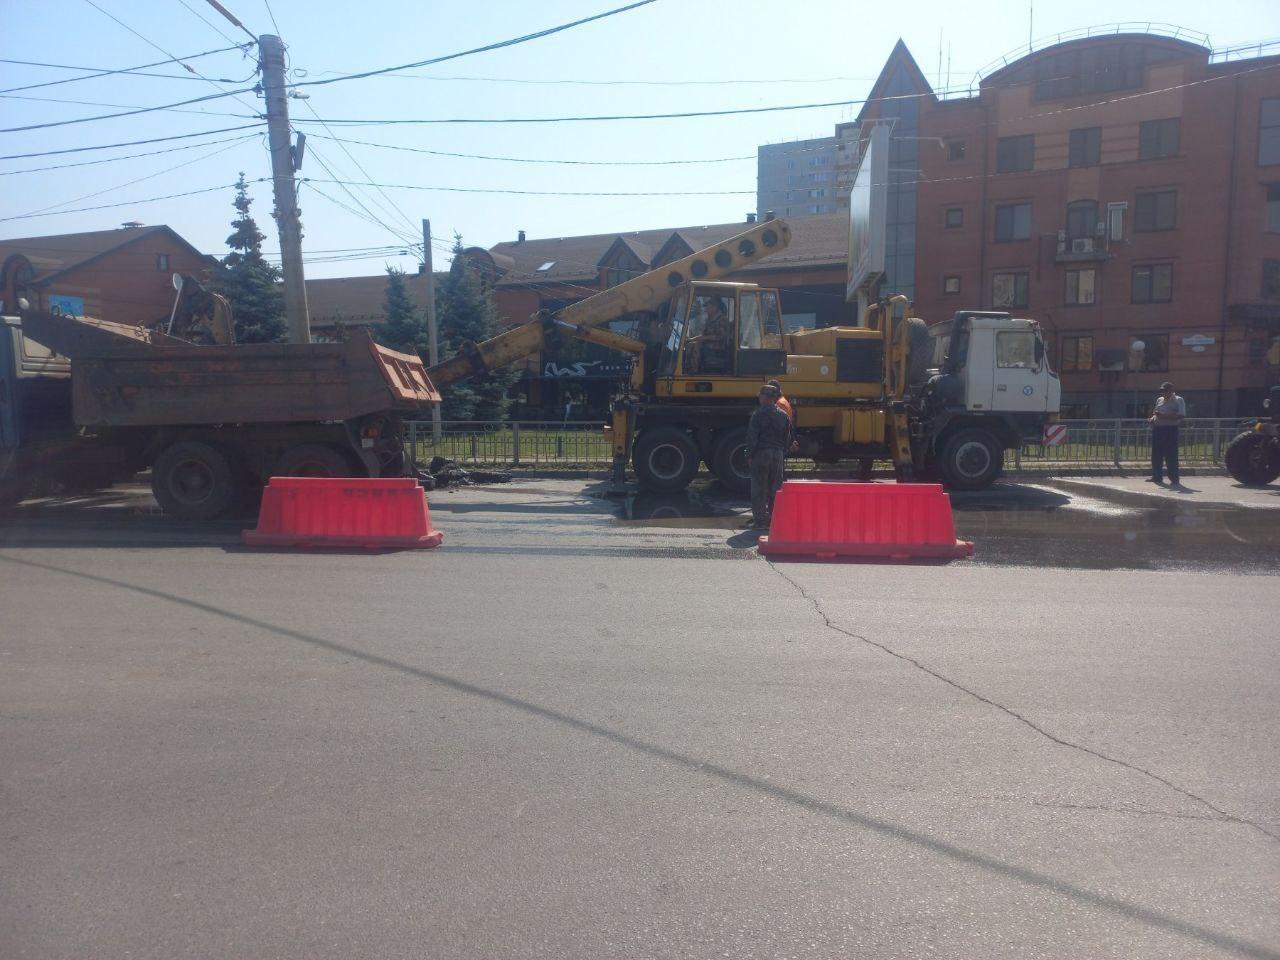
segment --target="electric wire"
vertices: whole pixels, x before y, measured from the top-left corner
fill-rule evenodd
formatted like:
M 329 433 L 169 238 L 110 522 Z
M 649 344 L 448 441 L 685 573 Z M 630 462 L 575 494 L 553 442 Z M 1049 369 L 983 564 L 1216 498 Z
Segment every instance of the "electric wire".
M 210 21 L 184 0 L 177 0 L 177 2 L 191 13 L 207 26 L 230 43 L 236 42 L 214 23 Z
M 246 82 L 223 78 L 207 78 L 197 75 L 184 75 L 153 73 L 143 73 L 147 68 L 172 63 L 178 63 L 186 68 L 184 61 L 197 59 L 234 50 L 246 51 L 248 44 L 237 44 L 231 46 L 180 57 L 157 61 L 131 68 L 108 68 L 77 66 L 11 59 L 0 59 L 0 63 L 55 69 L 83 71 L 94 71 L 84 75 L 5 89 L 1 93 L 6 93 L 64 84 L 114 75 L 136 75 L 176 80 L 204 80 L 211 79 L 224 83 Z
M 176 108 L 237 95 L 241 93 L 252 92 L 254 88 L 243 88 L 243 89 L 216 93 L 173 103 L 133 109 L 116 113 L 4 128 L 0 128 L 0 133 L 9 133 L 51 128 L 136 115 L 160 111 L 168 111 Z
M 688 191 L 559 191 L 525 190 L 509 188 L 482 188 L 397 184 L 377 184 L 370 182 L 355 182 L 338 180 L 318 180 L 314 178 L 302 178 L 307 182 L 332 183 L 348 186 L 382 187 L 386 189 L 402 189 L 426 191 L 515 195 L 575 197 L 641 197 L 664 196 L 714 196 L 753 195 L 757 192 L 753 190 Z
M 113 143 L 7 155 L 0 155 L 0 160 L 24 159 L 84 152 L 131 146 L 147 145 L 155 143 L 189 139 L 221 133 L 260 128 L 264 125 L 262 122 L 254 123 L 205 131 Z M 110 158 L 113 160 L 126 158 Z
M 39 217 L 52 216 L 95 211 L 155 202 L 204 194 L 220 190 L 230 190 L 235 188 L 238 184 L 230 183 L 159 196 L 129 200 L 114 203 L 35 214 L 27 214 L 4 217 L 0 217 L 0 222 L 5 222 Z M 260 178 L 247 182 L 252 183 L 267 182 L 268 178 Z
M 406 242 L 406 235 L 399 228 L 389 225 L 374 213 L 350 188 L 354 186 L 372 186 L 372 184 L 361 184 L 355 181 L 348 181 L 337 177 L 331 167 L 319 153 L 313 150 L 312 154 L 321 167 L 333 179 L 319 182 L 332 183 L 341 187 L 343 191 L 367 216 L 371 221 L 402 242 Z M 312 182 L 307 178 L 298 178 L 300 182 Z
M 106 102 L 32 96 L 17 94 L 0 94 L 0 98 L 11 100 L 17 100 L 46 103 L 52 103 L 85 106 L 144 109 L 135 105 L 110 103 Z M 173 108 L 159 108 L 170 112 L 240 118 L 245 118 L 245 114 L 219 111 Z
M 416 62 L 344 75 L 321 80 L 306 80 L 290 85 L 296 87 L 327 85 L 343 81 L 366 78 L 403 70 L 418 68 L 520 44 L 543 38 L 648 5 L 656 0 L 638 0 L 632 3 L 583 18 L 521 36 L 454 53 Z

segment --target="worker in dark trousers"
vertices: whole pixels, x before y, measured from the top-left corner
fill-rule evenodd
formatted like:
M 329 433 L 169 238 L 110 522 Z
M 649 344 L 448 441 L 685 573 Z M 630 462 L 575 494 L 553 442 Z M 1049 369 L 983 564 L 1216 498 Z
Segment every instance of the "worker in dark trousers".
M 773 386 L 765 385 L 759 389 L 759 408 L 752 414 L 747 431 L 746 448 L 751 477 L 752 528 L 767 528 L 771 519 L 775 496 L 782 484 L 784 457 L 792 442 L 792 427 L 790 418 L 776 405 L 781 392 Z
M 1161 394 L 1155 399 L 1153 415 L 1148 419 L 1152 427 L 1151 447 L 1152 451 L 1152 483 L 1163 484 L 1163 471 L 1166 467 L 1172 487 L 1180 487 L 1179 456 L 1179 427 L 1186 417 L 1186 401 L 1177 394 L 1171 382 L 1161 383 Z

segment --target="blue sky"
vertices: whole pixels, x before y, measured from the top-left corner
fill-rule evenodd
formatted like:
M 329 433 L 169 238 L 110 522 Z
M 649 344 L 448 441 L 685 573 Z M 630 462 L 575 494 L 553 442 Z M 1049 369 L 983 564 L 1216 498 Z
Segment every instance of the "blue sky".
M 686 111 L 853 99 L 864 97 L 897 38 L 904 39 L 931 80 L 937 78 L 940 45 L 949 52 L 951 85 L 966 85 L 977 70 L 1028 41 L 1030 7 L 1025 4 L 924 0 L 898 8 L 813 0 L 658 0 L 648 6 L 542 40 L 397 75 L 311 87 L 309 100 L 290 102 L 295 120 L 327 119 L 484 118 Z M 329 179 L 321 160 L 341 179 L 437 188 L 602 192 L 686 192 L 685 196 L 569 197 L 414 190 L 350 188 L 358 201 L 334 184 L 304 185 L 301 196 L 309 277 L 371 274 L 391 263 L 413 270 L 418 258 L 371 250 L 367 259 L 333 261 L 328 251 L 405 244 L 426 216 L 444 243 L 459 231 L 467 243 L 487 246 L 526 230 L 532 238 L 740 220 L 754 205 L 757 145 L 826 134 L 858 109 L 840 107 L 736 117 L 587 123 L 331 127 L 338 137 L 426 150 L 550 160 L 651 161 L 739 158 L 718 163 L 665 166 L 571 166 L 457 158 L 347 144 L 351 157 L 316 123 L 301 125 L 311 136 L 302 176 Z M 621 4 L 622 0 L 553 0 L 475 4 L 388 0 L 376 3 L 270 0 L 295 80 L 312 80 L 423 59 L 538 30 Z M 107 68 L 130 67 L 157 60 L 215 49 L 247 38 L 202 0 L 92 0 L 146 38 L 131 33 L 84 0 L 6 0 L 0 58 Z M 0 217 L 142 199 L 230 184 L 242 169 L 250 180 L 270 175 L 263 138 L 248 131 L 148 146 L 0 162 L 0 173 L 203 143 L 200 147 L 115 162 L 0 177 Z M 1155 19 L 1208 35 L 1216 47 L 1280 37 L 1280 6 L 1272 0 L 1041 3 L 1035 3 L 1033 31 L 1037 38 L 1098 24 Z M 181 101 L 219 91 L 205 81 L 115 75 L 15 92 L 0 100 L 4 128 Z M 175 135 L 248 123 L 261 100 L 248 93 L 169 111 L 0 135 L 4 155 Z M 170 200 L 0 222 L 0 238 L 113 228 L 126 219 L 169 224 L 202 249 L 221 256 L 229 229 L 231 192 L 228 188 Z M 205 76 L 252 86 L 253 60 L 233 52 L 188 61 Z M 0 88 L 77 77 L 73 71 L 0 64 Z M 225 1 L 253 34 L 275 32 L 265 0 Z M 268 183 L 251 187 L 269 251 L 277 250 Z M 77 105 L 16 97 L 93 101 Z

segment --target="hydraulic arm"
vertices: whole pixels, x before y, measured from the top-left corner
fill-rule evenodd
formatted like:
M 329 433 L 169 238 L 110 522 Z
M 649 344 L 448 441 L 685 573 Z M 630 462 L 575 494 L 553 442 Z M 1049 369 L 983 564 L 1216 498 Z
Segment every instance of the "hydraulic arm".
M 428 369 L 429 381 L 440 388 L 530 356 L 540 350 L 551 332 L 635 354 L 643 353 L 643 342 L 598 328 L 631 312 L 656 310 L 678 287 L 691 280 L 716 280 L 783 249 L 790 243 L 790 229 L 784 221 L 771 219 L 721 243 L 654 270 L 568 306 L 553 314 L 542 313 L 521 325 L 478 344 L 464 344 L 457 355 Z

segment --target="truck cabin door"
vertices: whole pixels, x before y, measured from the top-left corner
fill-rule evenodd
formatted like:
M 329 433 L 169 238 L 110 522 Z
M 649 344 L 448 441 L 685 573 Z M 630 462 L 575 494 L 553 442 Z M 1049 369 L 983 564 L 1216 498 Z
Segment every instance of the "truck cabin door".
M 785 375 L 787 359 L 781 344 L 781 324 L 776 291 L 744 291 L 739 294 L 739 319 L 735 371 L 740 376 L 760 375 L 764 378 Z
M 997 411 L 1020 412 L 1045 412 L 1046 406 L 1044 367 L 1045 359 L 1043 343 L 1033 329 L 995 330 L 993 358 L 993 392 L 990 409 Z

